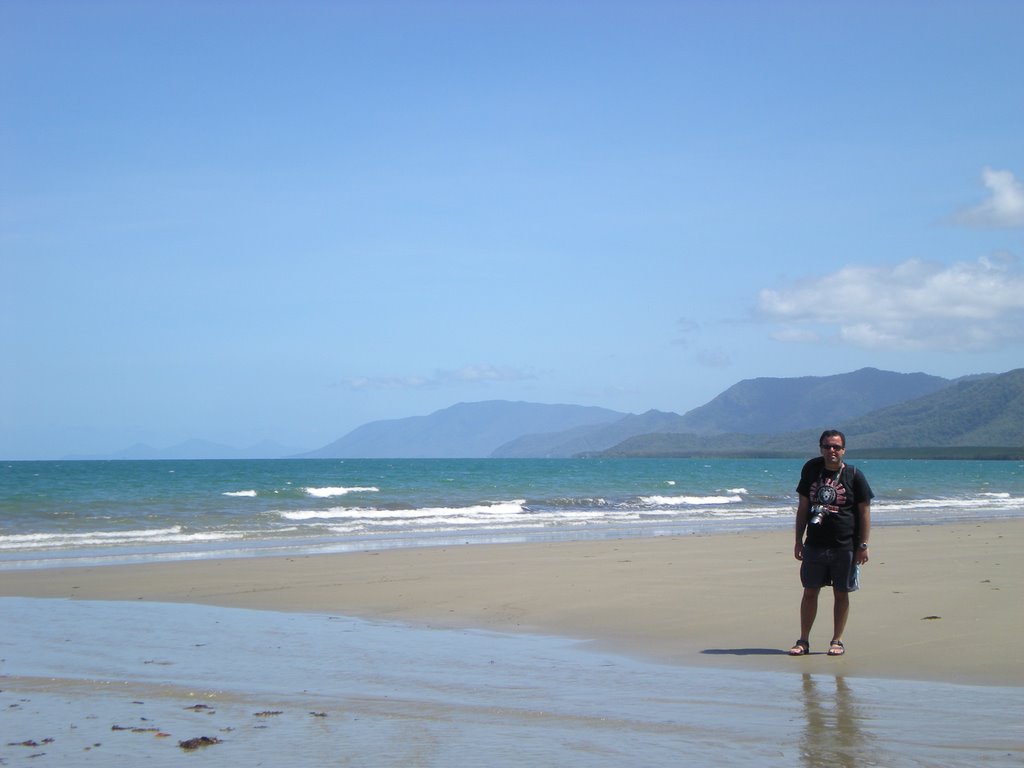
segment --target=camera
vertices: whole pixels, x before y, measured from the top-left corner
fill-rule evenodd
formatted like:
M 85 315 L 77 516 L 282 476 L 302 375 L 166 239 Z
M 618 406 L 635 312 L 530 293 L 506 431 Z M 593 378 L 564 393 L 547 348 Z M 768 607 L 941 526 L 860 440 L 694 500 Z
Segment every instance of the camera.
M 810 510 L 810 519 L 809 521 L 811 525 L 820 525 L 823 521 L 827 511 L 826 508 L 820 505 L 813 505 Z

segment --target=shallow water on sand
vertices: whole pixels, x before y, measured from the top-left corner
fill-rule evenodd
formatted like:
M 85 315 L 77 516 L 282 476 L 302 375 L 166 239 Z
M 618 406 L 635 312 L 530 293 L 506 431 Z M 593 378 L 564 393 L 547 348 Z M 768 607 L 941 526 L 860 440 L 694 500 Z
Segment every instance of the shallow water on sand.
M 1020 766 L 1024 760 L 1023 689 L 681 667 L 652 664 L 588 649 L 585 644 L 561 638 L 419 628 L 339 617 L 182 605 L 0 598 L 0 765 L 172 765 L 184 759 L 178 742 L 207 735 L 219 742 L 199 749 L 218 766 L 294 765 L 439 766 L 480 765 L 600 766 L 685 764 L 739 766 Z

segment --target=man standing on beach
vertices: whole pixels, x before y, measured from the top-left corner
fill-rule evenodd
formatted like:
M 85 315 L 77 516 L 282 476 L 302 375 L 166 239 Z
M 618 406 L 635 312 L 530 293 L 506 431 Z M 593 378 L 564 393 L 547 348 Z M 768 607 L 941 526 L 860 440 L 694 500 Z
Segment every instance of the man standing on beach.
M 822 455 L 808 461 L 803 467 L 797 491 L 799 497 L 795 529 L 796 539 L 794 555 L 801 562 L 800 575 L 804 590 L 800 608 L 800 637 L 789 652 L 793 656 L 809 655 L 809 635 L 817 614 L 819 593 L 822 587 L 832 585 L 834 595 L 833 634 L 828 653 L 831 657 L 845 654 L 842 638 L 849 612 L 849 593 L 858 590 L 858 568 L 868 561 L 868 542 L 870 534 L 870 502 L 874 495 L 863 473 L 844 462 L 845 436 L 837 430 L 825 430 L 818 441 Z

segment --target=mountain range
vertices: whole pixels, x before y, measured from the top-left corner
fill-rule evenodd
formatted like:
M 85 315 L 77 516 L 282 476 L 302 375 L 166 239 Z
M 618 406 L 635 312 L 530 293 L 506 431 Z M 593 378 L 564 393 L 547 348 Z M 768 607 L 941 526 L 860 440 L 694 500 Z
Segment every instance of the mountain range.
M 426 416 L 369 422 L 323 448 L 304 454 L 301 458 L 479 458 L 492 456 L 497 448 L 522 436 L 543 431 L 559 432 L 591 428 L 621 420 L 626 414 L 602 408 L 571 405 L 556 405 L 503 401 L 486 401 L 458 404 Z
M 303 457 L 338 458 L 517 458 L 589 456 L 804 455 L 823 428 L 836 427 L 847 433 L 852 449 L 884 455 L 961 455 L 1007 457 L 1024 454 L 1024 368 L 1002 374 L 981 374 L 953 380 L 918 373 L 904 374 L 867 368 L 848 373 L 822 377 L 760 378 L 741 381 L 704 405 L 682 415 L 654 410 L 639 415 L 579 406 L 497 401 L 458 404 L 426 416 L 372 422 Z
M 844 432 L 851 447 L 851 455 L 881 457 L 1024 459 L 1024 368 L 1003 374 L 960 379 L 933 393 L 835 422 L 832 426 Z M 815 428 L 760 435 L 735 433 L 704 436 L 665 433 L 637 435 L 605 451 L 604 455 L 627 456 L 798 455 L 813 447 L 820 431 Z
M 817 377 L 757 378 L 740 381 L 702 406 L 681 414 L 652 410 L 636 415 L 603 408 L 496 400 L 456 404 L 428 415 L 369 422 L 319 449 L 299 454 L 269 443 L 243 450 L 197 440 L 161 450 L 139 444 L 104 459 L 210 458 L 275 458 L 291 455 L 297 458 L 559 458 L 579 456 L 804 456 L 823 428 L 839 428 L 847 434 L 851 455 L 1024 458 L 1024 369 L 950 379 L 918 373 L 901 373 L 865 368 L 848 373 Z

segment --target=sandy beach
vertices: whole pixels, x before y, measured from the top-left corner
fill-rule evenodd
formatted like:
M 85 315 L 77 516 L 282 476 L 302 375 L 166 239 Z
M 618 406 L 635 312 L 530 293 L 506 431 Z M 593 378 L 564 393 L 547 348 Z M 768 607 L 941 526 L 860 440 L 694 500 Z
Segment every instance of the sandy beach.
M 845 658 L 828 658 L 832 596 L 824 595 L 809 658 L 789 658 L 786 651 L 795 638 L 800 590 L 789 531 L 549 543 L 455 546 L 298 557 L 265 557 L 0 572 L 0 764 L 129 766 L 177 764 L 193 747 L 226 768 L 266 765 L 434 766 L 598 766 L 691 764 L 766 768 L 873 765 L 893 768 L 1019 766 L 1024 744 L 1019 712 L 1024 703 L 1024 664 L 1014 646 L 1022 625 L 1016 596 L 1022 581 L 1024 521 L 874 528 L 872 554 L 853 604 Z
M 653 661 L 681 665 L 990 685 L 1024 686 L 1024 662 L 1016 646 L 1024 625 L 1018 605 L 1020 585 L 1024 583 L 1024 520 L 874 529 L 870 562 L 862 569 L 862 589 L 853 596 L 844 659 L 824 656 L 831 633 L 831 595 L 823 593 L 809 658 L 793 659 L 783 653 L 798 636 L 797 612 L 800 590 L 790 531 L 597 541 L 426 548 L 288 558 L 252 558 L 6 572 L 0 575 L 0 596 L 163 602 L 328 614 L 403 622 L 425 628 L 469 628 L 563 636 L 592 643 L 594 647 Z

